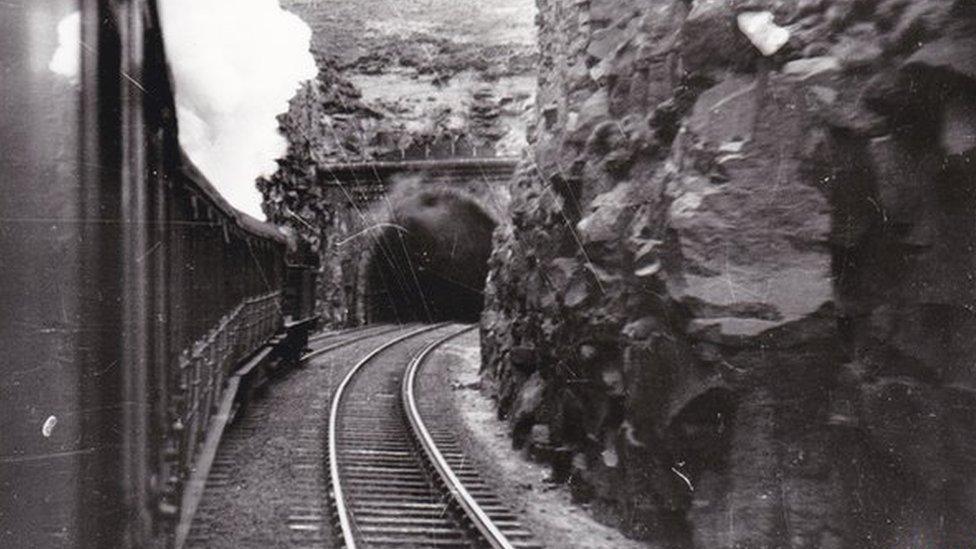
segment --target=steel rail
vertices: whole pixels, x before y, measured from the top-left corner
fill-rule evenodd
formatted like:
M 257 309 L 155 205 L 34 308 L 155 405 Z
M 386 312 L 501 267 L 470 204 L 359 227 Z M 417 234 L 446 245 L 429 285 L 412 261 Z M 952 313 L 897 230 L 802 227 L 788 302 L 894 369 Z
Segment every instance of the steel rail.
M 428 345 L 410 362 L 403 380 L 401 394 L 407 418 L 429 460 L 444 483 L 449 493 L 459 505 L 487 542 L 495 549 L 515 549 L 514 546 L 498 528 L 476 500 L 467 490 L 438 448 L 420 413 L 415 393 L 416 379 L 421 366 L 429 354 L 441 345 L 452 339 L 478 327 L 474 325 L 440 339 Z
M 356 543 L 352 528 L 351 514 L 346 503 L 339 470 L 338 441 L 338 428 L 339 410 L 345 390 L 351 381 L 364 366 L 383 351 L 401 342 L 418 335 L 445 327 L 449 323 L 442 323 L 414 330 L 390 340 L 376 348 L 368 354 L 350 369 L 337 388 L 333 396 L 329 419 L 328 454 L 332 494 L 346 549 L 356 549 Z
M 318 342 L 326 339 L 330 339 L 341 336 L 351 335 L 364 332 L 381 327 L 383 325 L 375 324 L 369 324 L 365 325 L 332 331 L 321 331 L 307 338 L 309 343 Z
M 380 329 L 376 329 L 380 326 L 371 326 L 369 330 L 356 330 L 355 336 L 348 339 L 343 339 L 336 343 L 330 344 L 318 349 L 314 349 L 303 355 L 300 359 L 301 362 L 305 362 L 317 356 L 327 353 L 331 351 L 363 340 L 393 332 L 403 329 L 405 326 L 396 325 L 388 327 Z M 350 335 L 347 332 L 340 335 Z

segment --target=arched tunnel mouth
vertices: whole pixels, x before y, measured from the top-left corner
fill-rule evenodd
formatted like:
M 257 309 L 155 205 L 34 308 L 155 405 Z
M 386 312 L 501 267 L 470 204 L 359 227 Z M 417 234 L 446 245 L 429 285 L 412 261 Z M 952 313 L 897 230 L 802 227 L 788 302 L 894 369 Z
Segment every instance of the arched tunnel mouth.
M 450 321 L 475 322 L 479 319 L 484 303 L 484 289 L 492 243 L 492 235 L 496 222 L 474 199 L 459 193 L 433 190 L 422 190 L 398 199 L 393 207 L 389 219 L 373 242 L 366 273 L 366 305 L 369 322 L 435 322 Z

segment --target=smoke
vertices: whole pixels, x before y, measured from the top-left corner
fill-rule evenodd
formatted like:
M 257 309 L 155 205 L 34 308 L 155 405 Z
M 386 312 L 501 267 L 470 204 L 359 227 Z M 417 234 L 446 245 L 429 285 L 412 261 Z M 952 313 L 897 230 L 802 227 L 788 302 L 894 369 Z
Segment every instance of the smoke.
M 302 82 L 316 76 L 317 69 L 310 51 L 311 29 L 297 16 L 282 9 L 277 0 L 161 0 L 160 11 L 168 58 L 174 78 L 181 143 L 187 154 L 231 204 L 251 215 L 263 219 L 260 194 L 255 185 L 255 178 L 275 172 L 275 159 L 284 155 L 287 144 L 278 131 L 277 115 L 288 110 L 288 102 Z

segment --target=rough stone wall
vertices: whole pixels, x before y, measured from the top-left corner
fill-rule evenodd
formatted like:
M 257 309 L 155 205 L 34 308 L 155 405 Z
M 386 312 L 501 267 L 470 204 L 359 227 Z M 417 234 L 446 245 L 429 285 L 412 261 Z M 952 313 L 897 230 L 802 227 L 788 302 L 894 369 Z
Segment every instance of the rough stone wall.
M 976 174 L 976 16 L 972 2 L 945 0 L 539 0 L 540 65 L 537 118 L 529 137 L 531 150 L 512 184 L 506 224 L 496 231 L 482 329 L 484 372 L 517 445 L 552 463 L 555 477 L 569 482 L 579 498 L 592 501 L 599 517 L 669 547 L 965 547 L 976 538 Z
M 368 228 L 389 221 L 391 215 L 387 206 L 394 197 L 369 206 L 350 206 L 350 199 L 356 190 L 324 186 L 321 182 L 333 180 L 329 167 L 338 163 L 353 163 L 385 158 L 399 159 L 406 152 L 411 160 L 422 159 L 425 149 L 435 158 L 448 157 L 452 143 L 459 156 L 472 156 L 479 145 L 484 156 L 503 135 L 497 132 L 487 141 L 474 141 L 448 131 L 416 131 L 406 136 L 397 123 L 365 102 L 359 89 L 327 60 L 319 57 L 320 71 L 315 80 L 305 83 L 289 103 L 289 111 L 279 116 L 279 128 L 288 140 L 287 154 L 277 161 L 279 168 L 273 175 L 259 179 L 257 185 L 263 196 L 263 208 L 270 221 L 290 228 L 303 237 L 320 256 L 322 268 L 319 274 L 317 309 L 326 325 L 337 327 L 360 325 L 366 317 L 363 275 L 377 232 Z M 508 189 L 484 184 L 480 179 L 462 183 L 454 182 L 449 187 L 470 195 L 493 216 L 501 215 L 507 197 Z M 487 93 L 475 97 L 472 116 L 466 120 L 471 134 L 486 135 L 492 133 L 493 121 L 499 117 L 502 99 Z
M 384 290 L 404 295 L 417 284 L 419 264 L 399 264 L 399 276 L 382 280 L 379 287 L 370 287 L 370 261 L 398 262 L 399 250 L 389 243 L 396 241 L 384 234 L 393 225 L 417 229 L 418 222 L 425 221 L 447 204 L 469 204 L 494 222 L 500 211 L 505 189 L 493 188 L 474 181 L 456 182 L 451 186 L 429 182 L 422 173 L 399 176 L 385 196 L 369 206 L 344 209 L 337 218 L 337 222 L 327 229 L 328 234 L 323 252 L 327 264 L 331 265 L 329 300 L 320 306 L 330 324 L 336 326 L 357 326 L 369 322 L 388 322 L 392 320 L 376 319 L 375 292 Z M 421 307 L 408 307 L 411 311 L 401 311 L 404 316 L 395 319 L 400 322 L 424 320 L 424 315 L 431 313 L 438 296 L 429 296 L 428 303 Z M 473 227 L 451 227 L 438 217 L 442 233 L 457 235 L 459 230 L 470 238 Z M 325 199 L 339 204 L 343 202 L 337 190 Z M 461 208 L 452 208 L 457 217 L 461 217 Z M 484 235 L 491 235 L 490 227 Z
M 503 186 L 487 184 L 481 180 L 473 179 L 442 184 L 429 181 L 425 173 L 419 172 L 395 176 L 392 185 L 385 195 L 370 204 L 350 205 L 350 195 L 356 190 L 312 185 L 297 187 L 297 199 L 308 204 L 311 210 L 319 213 L 314 219 L 322 267 L 319 277 L 317 309 L 325 324 L 332 327 L 353 327 L 371 321 L 369 312 L 371 295 L 378 288 L 370 288 L 367 280 L 369 263 L 376 253 L 385 253 L 380 242 L 383 232 L 390 224 L 403 225 L 403 219 L 417 213 L 411 203 L 416 201 L 417 197 L 432 196 L 442 199 L 455 198 L 460 202 L 472 204 L 493 220 L 499 219 L 506 206 L 508 189 Z M 309 181 L 329 180 L 312 170 Z M 402 273 L 406 280 L 400 282 L 407 285 L 411 274 Z

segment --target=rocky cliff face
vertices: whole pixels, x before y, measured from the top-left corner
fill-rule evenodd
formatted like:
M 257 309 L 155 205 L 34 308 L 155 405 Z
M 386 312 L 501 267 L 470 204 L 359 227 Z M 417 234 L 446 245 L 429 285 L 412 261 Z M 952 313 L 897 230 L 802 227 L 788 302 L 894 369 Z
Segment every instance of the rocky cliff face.
M 971 2 L 943 0 L 692 0 L 539 0 L 540 74 L 531 150 L 512 186 L 507 222 L 496 231 L 482 331 L 485 372 L 517 443 L 542 458 L 606 519 L 633 533 L 675 547 L 963 547 L 976 538 L 976 253 L 976 16 Z
M 301 16 L 313 30 L 312 48 L 323 71 L 335 68 L 363 94 L 361 100 L 376 114 L 347 138 L 338 127 L 341 136 L 357 145 L 349 155 L 353 160 L 399 157 L 401 151 L 412 146 L 423 146 L 440 137 L 464 138 L 484 155 L 518 154 L 524 145 L 525 114 L 532 100 L 535 61 L 534 8 L 532 0 L 499 0 L 488 5 L 467 0 L 282 0 L 283 7 Z

